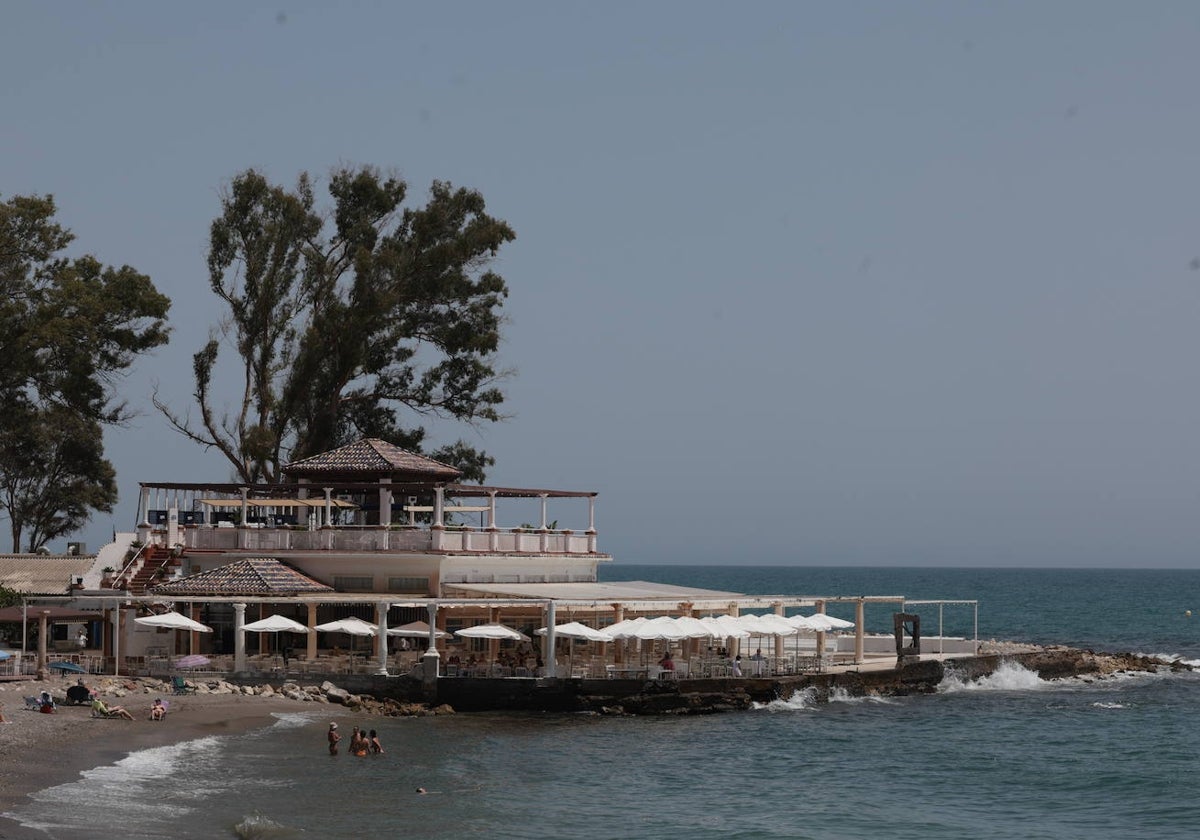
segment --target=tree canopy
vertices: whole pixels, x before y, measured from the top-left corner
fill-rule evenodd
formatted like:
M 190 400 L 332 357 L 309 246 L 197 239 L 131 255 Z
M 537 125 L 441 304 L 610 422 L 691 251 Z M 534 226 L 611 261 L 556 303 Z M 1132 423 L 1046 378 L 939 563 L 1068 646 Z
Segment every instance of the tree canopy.
M 209 282 L 228 314 L 193 360 L 198 421 L 173 411 L 155 395 L 155 403 L 177 429 L 200 445 L 218 448 L 243 482 L 278 482 L 280 463 L 313 455 L 366 435 L 421 452 L 427 430 L 418 421 L 437 416 L 471 423 L 500 420 L 502 370 L 495 365 L 507 285 L 489 267 L 502 245 L 516 238 L 508 224 L 488 215 L 480 193 L 434 181 L 424 207 L 404 207 L 408 184 L 370 167 L 334 169 L 327 186 L 332 205 L 325 211 L 317 208 L 312 179 L 304 172 L 291 189 L 271 183 L 252 169 L 237 175 L 221 198 L 221 214 L 212 222 L 208 255 Z M 240 370 L 240 401 L 229 411 L 218 411 L 214 379 L 223 338 L 235 349 Z M 460 441 L 428 453 L 481 480 L 491 458 Z
M 70 259 L 61 254 L 75 237 L 55 220 L 56 208 L 53 196 L 14 196 L 0 205 L 0 359 L 0 397 L 6 409 L 0 415 L 0 507 L 10 520 L 14 550 L 19 550 L 23 532 L 28 535 L 27 550 L 37 550 L 49 540 L 80 528 L 94 510 L 110 511 L 117 497 L 112 466 L 103 456 L 102 425 L 125 422 L 131 413 L 113 386 L 141 354 L 167 342 L 169 300 L 155 289 L 149 277 L 128 266 L 108 267 L 90 255 Z

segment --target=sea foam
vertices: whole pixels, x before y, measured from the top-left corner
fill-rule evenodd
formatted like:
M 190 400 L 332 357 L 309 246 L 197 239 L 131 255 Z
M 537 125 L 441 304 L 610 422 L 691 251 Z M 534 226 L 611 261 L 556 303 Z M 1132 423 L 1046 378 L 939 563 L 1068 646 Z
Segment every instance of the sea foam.
M 817 706 L 815 688 L 809 687 L 795 692 L 788 699 L 777 699 L 766 703 L 752 702 L 752 708 L 756 710 L 764 710 L 772 712 L 803 711 L 811 711 Z
M 268 840 L 268 838 L 288 838 L 298 836 L 301 832 L 297 829 L 282 825 L 260 814 L 255 814 L 244 817 L 233 829 L 234 836 L 242 840 Z
M 1035 672 L 1027 669 L 1016 663 L 1007 660 L 1001 662 L 994 672 L 989 675 L 972 680 L 966 679 L 952 670 L 948 669 L 944 678 L 937 688 L 940 693 L 952 693 L 964 691 L 1024 691 L 1041 689 L 1049 685 Z

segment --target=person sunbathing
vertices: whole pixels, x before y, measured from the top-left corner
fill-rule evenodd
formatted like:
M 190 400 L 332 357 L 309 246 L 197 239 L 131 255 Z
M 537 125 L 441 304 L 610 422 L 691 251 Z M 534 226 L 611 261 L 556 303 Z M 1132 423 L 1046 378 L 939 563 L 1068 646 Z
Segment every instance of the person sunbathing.
M 166 706 L 161 698 L 156 698 L 150 710 L 150 720 L 155 721 L 160 721 L 164 719 L 167 711 Z
M 99 717 L 121 717 L 130 721 L 134 720 L 132 714 L 122 707 L 118 706 L 108 707 L 101 699 L 97 698 L 92 703 L 93 715 Z

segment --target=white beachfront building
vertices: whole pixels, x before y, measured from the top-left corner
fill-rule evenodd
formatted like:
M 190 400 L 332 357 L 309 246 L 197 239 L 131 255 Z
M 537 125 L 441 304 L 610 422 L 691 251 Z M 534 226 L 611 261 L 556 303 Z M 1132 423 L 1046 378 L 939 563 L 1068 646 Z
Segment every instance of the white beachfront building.
M 92 603 L 106 610 L 104 653 L 118 664 L 128 657 L 147 659 L 195 653 L 229 658 L 233 671 L 252 669 L 254 659 L 291 644 L 291 658 L 315 662 L 321 649 L 350 642 L 349 638 L 316 635 L 282 643 L 274 633 L 246 634 L 244 625 L 280 612 L 310 628 L 353 616 L 374 625 L 376 633 L 358 667 L 369 673 L 396 673 L 412 663 L 389 659 L 388 628 L 426 622 L 428 646 L 421 670 L 427 679 L 439 675 L 438 649 L 458 644 L 494 663 L 501 644 L 497 640 L 467 641 L 454 635 L 475 625 L 504 623 L 525 633 L 545 658 L 545 675 L 556 675 L 554 630 L 539 642 L 533 630 L 576 619 L 600 628 L 637 616 L 737 614 L 743 611 L 785 613 L 790 607 L 823 610 L 827 601 L 854 601 L 857 621 L 852 660 L 863 661 L 863 607 L 870 601 L 903 603 L 900 596 L 851 597 L 757 596 L 640 581 L 600 582 L 596 570 L 613 558 L 598 550 L 595 492 L 485 486 L 462 483 L 459 470 L 377 439 L 365 439 L 285 466 L 282 484 L 142 482 L 136 531 L 120 535 L 100 551 L 75 601 Z M 159 631 L 131 619 L 169 606 L 212 628 L 214 633 Z M 622 662 L 623 645 L 597 645 L 609 662 Z M 695 655 L 712 640 L 679 642 L 681 653 Z M 783 639 L 775 639 L 775 654 L 783 653 Z M 815 650 L 825 651 L 820 635 Z
M 597 567 L 613 558 L 597 549 L 595 492 L 485 486 L 460 483 L 460 471 L 375 438 L 363 440 L 284 466 L 284 483 L 260 486 L 216 483 L 142 482 L 136 532 L 122 534 L 101 552 L 88 580 L 88 592 L 119 590 L 139 602 L 173 602 L 217 632 L 175 647 L 237 656 L 239 670 L 244 659 L 242 625 L 266 613 L 286 610 L 309 627 L 352 615 L 382 627 L 421 620 L 448 634 L 474 624 L 507 622 L 528 629 L 554 624 L 556 607 L 603 625 L 622 619 L 626 605 L 660 614 L 686 611 L 694 600 L 717 601 L 724 612 L 740 594 L 644 582 L 598 583 Z M 162 639 L 123 621 L 120 641 L 111 646 L 127 655 L 161 654 Z M 310 633 L 300 656 L 316 657 L 319 637 Z M 386 648 L 374 642 L 379 672 L 386 668 Z M 265 636 L 258 638 L 260 650 L 276 641 Z

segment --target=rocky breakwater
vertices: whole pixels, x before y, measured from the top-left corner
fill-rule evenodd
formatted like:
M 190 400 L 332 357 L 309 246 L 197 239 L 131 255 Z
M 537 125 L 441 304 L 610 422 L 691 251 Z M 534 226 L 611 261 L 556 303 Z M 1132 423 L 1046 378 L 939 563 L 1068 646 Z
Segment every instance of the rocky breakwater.
M 1119 674 L 1193 670 L 1188 664 L 1130 653 L 1105 653 L 1059 646 L 1039 647 L 1025 645 L 997 652 L 944 660 L 926 659 L 903 662 L 888 668 L 859 669 L 847 668 L 825 673 L 778 677 L 711 680 L 654 681 L 634 686 L 607 686 L 593 681 L 582 683 L 573 698 L 573 710 L 613 715 L 709 714 L 750 708 L 754 704 L 788 699 L 800 692 L 817 702 L 826 702 L 836 690 L 852 696 L 897 696 L 934 693 L 948 676 L 962 680 L 975 680 L 991 675 L 1007 661 L 1037 673 L 1041 679 L 1104 679 Z
M 397 717 L 452 714 L 454 710 L 447 705 L 433 705 L 390 699 L 380 699 L 368 694 L 355 694 L 329 681 L 305 685 L 292 681 L 286 681 L 277 687 L 267 683 L 257 685 L 232 683 L 219 678 L 195 678 L 184 680 L 185 696 L 217 695 L 270 697 L 290 700 L 299 703 L 331 704 L 343 706 L 352 712 Z M 105 698 L 126 698 L 132 695 L 152 695 L 170 698 L 174 691 L 173 682 L 144 677 L 132 678 L 104 677 L 89 683 L 89 687 Z M 64 695 L 56 698 L 59 702 L 66 702 L 65 690 L 60 689 Z

